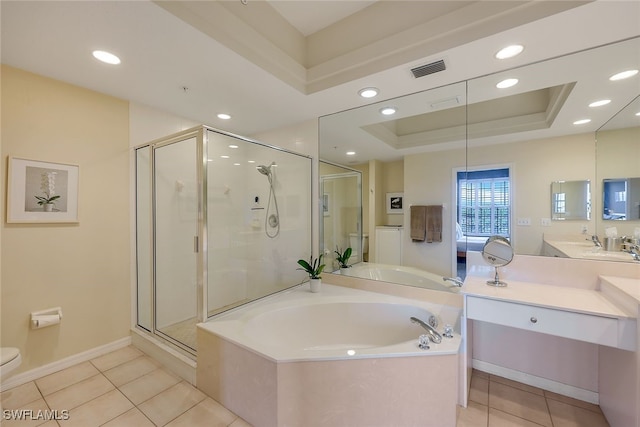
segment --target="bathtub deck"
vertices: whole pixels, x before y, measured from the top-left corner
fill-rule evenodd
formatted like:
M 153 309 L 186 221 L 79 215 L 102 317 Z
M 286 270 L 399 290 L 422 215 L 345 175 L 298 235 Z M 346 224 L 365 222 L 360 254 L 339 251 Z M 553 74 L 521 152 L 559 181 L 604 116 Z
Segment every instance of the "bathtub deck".
M 357 355 L 360 357 L 274 357 L 249 346 L 243 339 L 242 326 L 259 313 L 298 304 L 345 300 L 401 302 L 407 299 L 324 284 L 322 294 L 311 294 L 304 286 L 292 291 L 228 314 L 215 321 L 198 325 L 198 351 L 197 380 L 198 388 L 252 424 L 262 426 L 297 426 L 414 425 L 439 427 L 455 425 L 458 390 L 460 335 L 426 351 L 417 348 L 417 339 L 404 344 L 404 353 Z M 439 306 L 425 302 L 413 301 L 417 305 L 422 304 L 432 312 L 441 309 L 438 315 L 459 316 L 459 309 Z

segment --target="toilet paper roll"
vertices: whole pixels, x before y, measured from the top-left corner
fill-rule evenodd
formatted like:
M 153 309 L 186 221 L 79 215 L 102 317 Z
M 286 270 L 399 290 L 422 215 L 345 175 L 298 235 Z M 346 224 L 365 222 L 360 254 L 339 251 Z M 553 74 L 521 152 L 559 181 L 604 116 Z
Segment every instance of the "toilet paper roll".
M 33 316 L 31 320 L 32 320 L 32 328 L 37 329 L 53 325 L 60 323 L 60 316 L 56 314 L 57 315 L 43 315 Z

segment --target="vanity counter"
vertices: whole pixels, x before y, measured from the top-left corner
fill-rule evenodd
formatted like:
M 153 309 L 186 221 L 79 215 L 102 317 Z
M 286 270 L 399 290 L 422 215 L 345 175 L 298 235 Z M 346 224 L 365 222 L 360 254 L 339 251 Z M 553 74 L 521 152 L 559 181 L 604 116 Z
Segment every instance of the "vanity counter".
M 465 296 L 465 314 L 467 318 L 526 330 L 635 351 L 636 347 L 636 322 L 637 312 L 633 313 L 612 301 L 605 292 L 594 290 L 507 280 L 508 284 L 505 288 L 486 285 L 487 278 L 468 275 L 460 292 Z
M 546 256 L 565 257 L 579 259 L 604 260 L 630 262 L 636 262 L 630 254 L 620 251 L 607 251 L 603 248 L 595 246 L 591 240 L 581 239 L 575 239 L 557 240 L 548 238 L 545 236 L 543 241 L 544 245 L 543 251 Z

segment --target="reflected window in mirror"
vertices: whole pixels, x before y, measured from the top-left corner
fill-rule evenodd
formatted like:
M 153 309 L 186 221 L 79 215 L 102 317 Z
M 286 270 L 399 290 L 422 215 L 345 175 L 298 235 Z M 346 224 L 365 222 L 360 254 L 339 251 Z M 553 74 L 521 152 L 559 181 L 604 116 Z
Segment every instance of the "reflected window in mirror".
M 636 220 L 640 219 L 640 178 L 622 178 L 618 179 L 603 179 L 603 214 L 602 218 L 605 220 Z

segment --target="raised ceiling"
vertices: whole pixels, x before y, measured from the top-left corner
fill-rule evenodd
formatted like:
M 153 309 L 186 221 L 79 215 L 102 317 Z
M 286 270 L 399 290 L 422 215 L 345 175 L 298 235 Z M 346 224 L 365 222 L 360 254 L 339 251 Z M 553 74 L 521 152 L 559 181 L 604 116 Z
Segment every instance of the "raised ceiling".
M 153 2 L 148 0 L 75 2 L 63 1 L 5 1 L 1 1 L 1 63 L 159 109 L 198 122 L 247 136 L 301 122 L 369 103 L 357 97 L 357 90 L 367 85 L 380 88 L 379 99 L 389 99 L 629 37 L 637 30 L 637 2 L 441 1 L 383 1 L 358 3 L 356 10 L 335 10 L 346 5 L 330 1 L 241 1 Z M 410 68 L 439 59 L 447 61 L 447 71 L 419 79 L 412 78 Z M 514 41 L 525 43 L 525 52 L 516 59 L 498 63 L 492 56 L 496 49 Z M 101 65 L 90 56 L 93 49 L 106 49 L 121 56 L 122 64 L 117 67 Z M 305 24 L 303 12 L 313 12 L 319 19 Z M 233 119 L 222 122 L 215 117 L 218 112 L 230 113 Z M 325 10 L 330 17 L 325 19 L 319 11 Z

